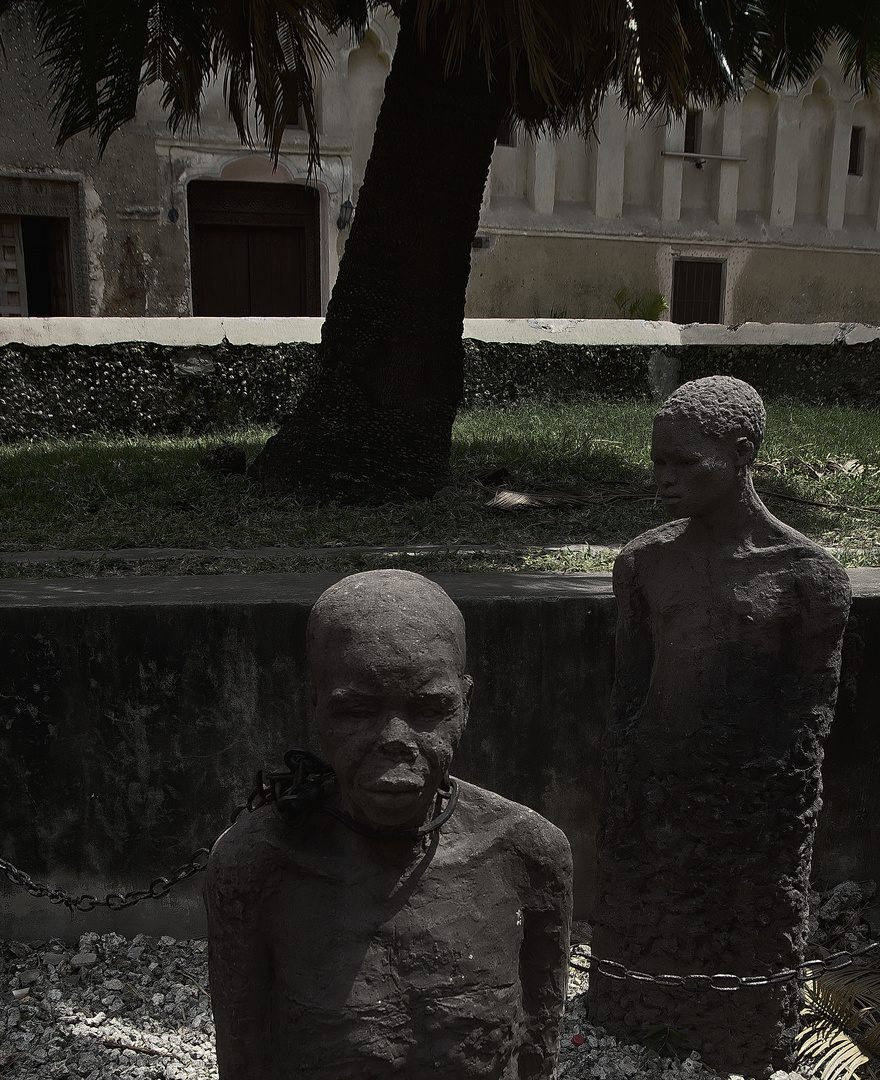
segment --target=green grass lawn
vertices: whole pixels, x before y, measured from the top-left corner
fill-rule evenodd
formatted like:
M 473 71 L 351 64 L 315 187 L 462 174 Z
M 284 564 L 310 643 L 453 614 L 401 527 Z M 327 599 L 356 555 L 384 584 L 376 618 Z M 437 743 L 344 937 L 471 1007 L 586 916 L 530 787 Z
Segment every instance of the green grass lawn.
M 555 407 L 530 403 L 513 408 L 462 413 L 455 426 L 453 453 L 454 483 L 430 502 L 367 508 L 302 504 L 293 498 L 269 495 L 243 477 L 202 470 L 197 463 L 206 450 L 227 440 L 243 446 L 251 458 L 272 431 L 252 428 L 203 438 L 94 438 L 0 446 L 0 550 L 76 549 L 111 553 L 82 563 L 0 564 L 4 576 L 41 576 L 77 573 L 225 572 L 232 570 L 345 570 L 392 564 L 427 570 L 492 569 L 586 570 L 610 566 L 607 553 L 545 552 L 547 546 L 574 544 L 617 546 L 665 519 L 653 496 L 648 452 L 653 404 L 599 402 Z M 880 413 L 806 406 L 770 404 L 768 432 L 756 469 L 756 481 L 773 513 L 819 542 L 837 548 L 846 565 L 875 564 L 880 560 L 880 514 L 868 508 L 880 508 Z M 222 549 L 279 546 L 331 549 L 332 554 L 239 561 L 211 555 L 123 563 L 112 557 L 112 549 L 135 547 Z M 527 494 L 561 489 L 581 500 L 576 505 L 504 509 L 486 506 L 496 485 Z M 421 555 L 364 555 L 345 551 L 352 546 L 406 547 L 439 544 L 443 550 Z M 479 478 L 502 467 L 507 472 L 484 487 Z M 493 549 L 490 553 L 466 554 L 456 550 L 464 545 Z M 844 506 L 848 509 L 807 506 L 790 498 Z

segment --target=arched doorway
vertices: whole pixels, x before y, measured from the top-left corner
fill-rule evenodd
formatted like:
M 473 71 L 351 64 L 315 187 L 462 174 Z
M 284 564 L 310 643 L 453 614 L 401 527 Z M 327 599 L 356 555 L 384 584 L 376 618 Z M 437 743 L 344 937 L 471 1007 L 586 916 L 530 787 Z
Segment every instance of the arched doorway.
M 291 316 L 320 315 L 319 193 L 314 188 L 293 184 L 201 180 L 189 183 L 187 192 L 193 311 L 194 316 Z

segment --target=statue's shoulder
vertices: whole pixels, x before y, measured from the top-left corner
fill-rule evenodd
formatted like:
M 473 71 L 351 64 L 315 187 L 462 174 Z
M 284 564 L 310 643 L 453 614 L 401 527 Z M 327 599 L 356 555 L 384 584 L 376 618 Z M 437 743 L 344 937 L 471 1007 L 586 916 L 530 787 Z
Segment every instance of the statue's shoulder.
M 208 862 L 207 873 L 208 888 L 218 888 L 225 892 L 232 890 L 245 892 L 257 882 L 263 882 L 278 863 L 280 834 L 283 827 L 268 805 L 250 813 L 244 813 L 214 842 Z
M 569 841 L 563 832 L 540 814 L 525 806 L 505 798 L 492 791 L 459 780 L 460 790 L 459 800 L 462 822 L 477 835 L 483 836 L 490 846 L 500 841 L 508 850 L 512 849 L 527 862 L 550 863 L 564 873 L 571 873 L 571 855 Z
M 801 582 L 801 586 L 813 596 L 823 595 L 832 603 L 849 605 L 851 597 L 851 586 L 847 572 L 837 559 L 814 541 L 786 524 L 774 519 L 774 524 L 782 540 L 781 546 L 787 571 Z
M 670 550 L 670 545 L 674 545 L 680 538 L 688 523 L 688 519 L 680 519 L 651 529 L 637 536 L 623 547 L 615 562 L 615 575 L 634 571 L 638 567 L 649 564 L 664 557 Z
M 631 559 L 648 554 L 676 542 L 681 536 L 688 524 L 688 519 L 683 518 L 658 526 L 640 534 L 626 544 L 620 553 L 622 557 Z

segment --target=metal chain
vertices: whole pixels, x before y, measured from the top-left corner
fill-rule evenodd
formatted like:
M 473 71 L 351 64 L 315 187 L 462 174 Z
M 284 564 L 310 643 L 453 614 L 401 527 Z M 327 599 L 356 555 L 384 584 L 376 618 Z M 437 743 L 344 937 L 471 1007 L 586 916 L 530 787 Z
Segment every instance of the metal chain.
M 210 848 L 199 848 L 188 861 L 165 876 L 154 878 L 146 889 L 129 891 L 125 893 L 110 893 L 102 898 L 90 894 L 74 895 L 44 883 L 36 882 L 23 872 L 4 859 L 0 858 L 0 869 L 10 881 L 24 888 L 33 897 L 45 897 L 53 904 L 62 904 L 72 911 L 90 911 L 101 905 L 112 910 L 121 910 L 147 899 L 159 899 L 165 897 L 176 884 L 206 869 Z
M 615 961 L 590 958 L 590 964 L 577 963 L 572 956 L 570 965 L 585 972 L 593 970 L 612 979 L 651 983 L 664 987 L 700 991 L 709 989 L 721 992 L 733 992 L 744 988 L 777 985 L 792 981 L 805 982 L 814 980 L 824 973 L 839 970 L 852 964 L 854 960 L 880 947 L 879 942 L 871 942 L 850 952 L 840 951 L 821 959 L 806 960 L 795 967 L 763 976 L 742 976 L 722 973 L 711 975 L 654 974 L 630 969 Z M 65 891 L 34 880 L 6 860 L 0 857 L 0 869 L 10 881 L 26 890 L 31 896 L 47 898 L 53 904 L 62 904 L 72 911 L 86 912 L 102 906 L 112 910 L 122 910 L 147 899 L 164 898 L 176 884 L 206 870 L 211 848 L 202 847 L 195 851 L 187 862 L 164 876 L 154 878 L 146 889 L 108 894 L 102 898 L 89 894 L 73 895 Z M 255 787 L 245 804 L 236 807 L 231 817 L 233 823 L 244 810 L 251 812 L 268 803 L 281 802 L 289 788 L 289 782 L 314 773 L 321 784 L 325 764 L 307 751 L 294 750 L 285 755 L 285 762 L 292 771 L 285 774 L 257 774 Z M 450 805 L 441 817 L 445 821 L 455 804 L 453 789 Z
M 793 981 L 804 982 L 812 981 L 827 972 L 837 971 L 854 963 L 855 959 L 880 948 L 880 942 L 872 942 L 851 951 L 840 951 L 823 958 L 807 960 L 794 967 L 763 976 L 743 976 L 721 973 L 712 975 L 692 974 L 688 975 L 668 974 L 655 974 L 627 969 L 624 965 L 610 960 L 591 958 L 589 964 L 577 963 L 572 957 L 571 966 L 584 971 L 594 970 L 610 979 L 652 983 L 663 987 L 682 988 L 691 991 L 703 991 L 709 989 L 722 992 L 732 992 L 745 988 L 778 985 Z
M 322 789 L 334 775 L 330 767 L 309 751 L 295 749 L 287 752 L 284 760 L 290 772 L 264 774 L 262 770 L 257 772 L 254 788 L 245 803 L 236 807 L 231 816 L 233 825 L 243 811 L 251 812 L 270 803 L 277 812 L 286 803 L 291 804 L 298 801 L 289 794 L 301 789 L 306 792 L 306 798 L 298 802 L 290 819 L 294 825 L 303 823 L 310 809 L 324 809 L 317 802 Z M 202 847 L 193 853 L 188 861 L 165 876 L 154 878 L 145 889 L 109 894 L 101 898 L 91 894 L 73 895 L 62 889 L 38 882 L 6 860 L 0 857 L 0 869 L 10 881 L 26 890 L 31 896 L 47 898 L 53 904 L 66 906 L 70 911 L 88 912 L 100 906 L 113 910 L 122 910 L 147 899 L 164 898 L 176 884 L 206 869 L 211 847 Z M 447 775 L 438 802 L 447 801 L 446 809 L 432 820 L 430 824 L 412 832 L 412 838 L 420 837 L 439 828 L 451 815 L 457 803 L 458 783 Z M 332 813 L 347 826 L 367 835 L 376 835 L 373 830 L 365 830 L 342 814 Z M 411 838 L 408 832 L 393 834 L 392 838 Z

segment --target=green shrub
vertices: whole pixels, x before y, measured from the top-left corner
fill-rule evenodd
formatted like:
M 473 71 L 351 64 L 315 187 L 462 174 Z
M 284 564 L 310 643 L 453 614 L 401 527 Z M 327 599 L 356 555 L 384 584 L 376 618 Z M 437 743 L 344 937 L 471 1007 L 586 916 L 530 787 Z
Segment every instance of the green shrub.
M 231 425 L 275 422 L 292 409 L 317 346 L 299 343 L 267 347 L 222 345 L 214 347 L 174 348 L 148 343 L 123 343 L 98 347 L 66 346 L 31 348 L 13 345 L 0 349 L 0 440 L 7 442 L 49 436 L 73 436 L 99 431 L 131 434 L 204 432 Z
M 315 344 L 294 343 L 271 346 L 232 346 L 225 342 L 219 346 L 171 347 L 148 343 L 123 343 L 101 346 L 0 347 L 0 441 L 8 442 L 104 432 L 130 434 L 204 434 L 234 425 L 275 424 L 291 412 L 318 352 Z M 713 374 L 732 374 L 752 383 L 763 396 L 773 399 L 789 398 L 807 403 L 880 407 L 880 343 L 789 346 L 682 346 L 672 351 L 651 346 L 582 346 L 544 341 L 530 345 L 465 340 L 463 404 L 468 408 L 510 404 L 529 399 L 565 404 L 594 399 L 648 399 L 652 393 L 649 368 L 658 351 L 679 359 L 681 381 Z

